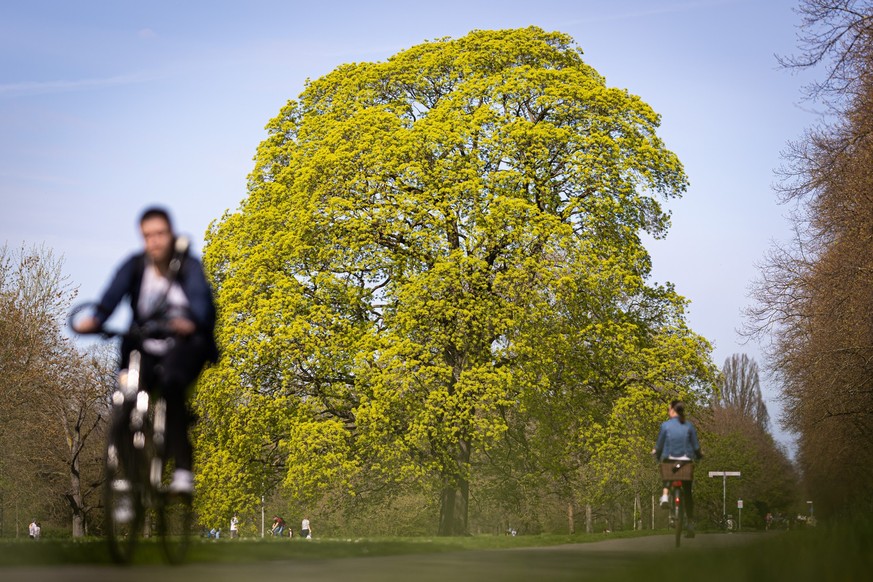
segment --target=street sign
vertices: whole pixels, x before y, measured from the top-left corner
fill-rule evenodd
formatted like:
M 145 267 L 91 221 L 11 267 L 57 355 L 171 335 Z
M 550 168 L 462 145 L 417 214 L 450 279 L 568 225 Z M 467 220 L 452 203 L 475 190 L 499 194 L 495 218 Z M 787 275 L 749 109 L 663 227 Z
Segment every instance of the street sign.
M 740 477 L 742 472 L 736 471 L 708 471 L 708 477 L 722 477 L 723 481 L 723 518 L 726 518 L 726 489 L 727 477 Z M 742 509 L 742 501 L 738 499 L 738 507 Z
M 743 501 L 742 499 L 738 499 L 737 503 L 737 507 L 738 509 L 742 509 L 743 507 Z

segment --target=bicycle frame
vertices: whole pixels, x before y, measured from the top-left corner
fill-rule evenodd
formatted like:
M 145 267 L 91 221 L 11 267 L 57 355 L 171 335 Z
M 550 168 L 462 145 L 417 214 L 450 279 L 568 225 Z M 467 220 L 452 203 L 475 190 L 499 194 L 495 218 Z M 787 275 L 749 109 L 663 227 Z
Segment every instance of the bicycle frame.
M 670 491 L 671 509 L 670 516 L 675 534 L 675 544 L 677 548 L 681 546 L 681 537 L 685 522 L 685 514 L 684 499 L 683 482 L 680 480 L 673 480 L 670 485 Z
M 687 523 L 686 517 L 684 482 L 693 480 L 694 464 L 689 460 L 671 459 L 660 464 L 661 478 L 669 489 L 670 508 L 669 521 L 670 527 L 675 529 L 675 544 L 677 548 L 681 545 L 682 532 Z
M 112 395 L 112 423 L 107 444 L 105 502 L 105 520 L 110 552 L 116 562 L 128 564 L 132 559 L 137 537 L 150 531 L 152 516 L 156 518 L 158 532 L 166 559 L 172 563 L 182 562 L 187 549 L 191 523 L 191 495 L 173 495 L 166 488 L 164 471 L 166 459 L 166 402 L 162 397 L 151 395 L 142 382 L 142 355 L 137 349 L 130 353 L 129 367 L 120 379 L 118 388 Z

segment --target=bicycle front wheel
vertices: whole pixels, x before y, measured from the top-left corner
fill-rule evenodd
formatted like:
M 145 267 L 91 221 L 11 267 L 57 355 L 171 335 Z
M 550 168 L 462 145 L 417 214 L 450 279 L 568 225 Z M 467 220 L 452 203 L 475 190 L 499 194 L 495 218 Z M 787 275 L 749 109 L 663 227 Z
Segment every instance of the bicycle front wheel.
M 127 564 L 131 562 L 138 538 L 143 526 L 144 513 L 142 501 L 141 481 L 136 471 L 135 453 L 131 447 L 124 446 L 121 439 L 113 439 L 110 432 L 110 441 L 107 447 L 104 489 L 104 524 L 110 555 L 114 562 L 121 564 Z
M 192 495 L 163 493 L 161 503 L 158 512 L 158 524 L 163 552 L 168 562 L 172 564 L 180 564 L 185 560 L 190 544 L 193 520 Z

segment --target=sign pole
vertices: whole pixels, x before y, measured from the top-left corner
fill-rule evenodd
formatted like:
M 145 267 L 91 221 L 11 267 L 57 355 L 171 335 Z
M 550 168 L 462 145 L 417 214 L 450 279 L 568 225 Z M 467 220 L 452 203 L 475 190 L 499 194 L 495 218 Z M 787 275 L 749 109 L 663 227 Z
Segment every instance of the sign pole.
M 727 527 L 726 518 L 726 481 L 727 477 L 740 477 L 742 472 L 736 471 L 711 471 L 707 473 L 710 478 L 720 476 L 723 478 L 723 520 L 725 524 L 725 528 Z

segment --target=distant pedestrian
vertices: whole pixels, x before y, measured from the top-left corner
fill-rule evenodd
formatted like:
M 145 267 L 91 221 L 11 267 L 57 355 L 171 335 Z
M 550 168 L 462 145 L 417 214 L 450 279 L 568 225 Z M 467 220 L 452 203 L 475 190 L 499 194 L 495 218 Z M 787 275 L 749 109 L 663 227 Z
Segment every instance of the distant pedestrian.
M 305 539 L 312 539 L 310 523 L 308 517 L 304 517 L 301 523 L 301 536 Z
M 39 533 L 40 529 L 35 519 L 29 524 L 29 537 L 35 540 L 39 538 Z
M 239 537 L 238 527 L 239 519 L 236 512 L 230 520 L 230 539 L 234 539 Z

